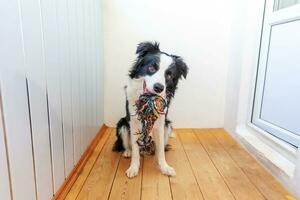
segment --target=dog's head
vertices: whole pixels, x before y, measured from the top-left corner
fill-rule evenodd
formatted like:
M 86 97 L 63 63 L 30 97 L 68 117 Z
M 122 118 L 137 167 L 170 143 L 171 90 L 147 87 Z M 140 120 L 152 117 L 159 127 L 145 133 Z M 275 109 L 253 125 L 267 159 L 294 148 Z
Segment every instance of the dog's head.
M 188 68 L 183 59 L 178 56 L 168 54 L 164 52 L 160 51 L 158 42 L 153 43 L 149 42 L 143 42 L 138 45 L 136 52 L 137 58 L 129 74 L 130 78 L 135 79 L 144 79 L 144 89 L 148 92 L 158 94 L 164 96 L 166 95 L 170 97 L 174 95 L 178 82 L 182 77 L 186 78 L 188 72 Z

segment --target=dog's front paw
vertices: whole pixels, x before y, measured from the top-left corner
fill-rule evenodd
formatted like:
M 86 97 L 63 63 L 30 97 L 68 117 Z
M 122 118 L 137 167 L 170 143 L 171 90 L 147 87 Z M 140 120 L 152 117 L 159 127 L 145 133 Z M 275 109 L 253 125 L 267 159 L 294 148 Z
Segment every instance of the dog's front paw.
M 160 169 L 163 174 L 170 176 L 176 176 L 176 172 L 175 172 L 174 168 L 170 167 L 170 166 L 166 164 L 161 166 L 160 165 Z
M 135 166 L 131 166 L 127 169 L 126 174 L 128 178 L 132 178 L 138 175 L 139 167 Z
M 124 151 L 122 155 L 124 156 L 122 157 L 129 158 L 131 157 L 131 150 L 128 149 Z

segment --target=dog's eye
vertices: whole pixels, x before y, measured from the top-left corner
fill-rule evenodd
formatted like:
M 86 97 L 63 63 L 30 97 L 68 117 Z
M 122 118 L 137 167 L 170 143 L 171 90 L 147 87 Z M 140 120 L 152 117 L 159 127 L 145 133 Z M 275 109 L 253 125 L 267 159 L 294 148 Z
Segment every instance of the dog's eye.
M 155 73 L 156 71 L 156 70 L 155 66 L 151 65 L 148 67 L 150 73 Z
M 166 80 L 170 80 L 172 78 L 172 74 L 169 72 L 167 73 L 166 74 Z

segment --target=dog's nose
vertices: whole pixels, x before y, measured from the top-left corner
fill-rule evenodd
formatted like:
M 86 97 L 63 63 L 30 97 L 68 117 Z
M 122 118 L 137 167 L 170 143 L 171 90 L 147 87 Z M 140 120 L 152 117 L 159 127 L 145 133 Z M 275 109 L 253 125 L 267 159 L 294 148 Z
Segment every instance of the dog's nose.
M 159 83 L 155 83 L 153 89 L 154 87 L 154 91 L 158 93 L 161 93 L 164 89 L 164 85 L 163 85 Z

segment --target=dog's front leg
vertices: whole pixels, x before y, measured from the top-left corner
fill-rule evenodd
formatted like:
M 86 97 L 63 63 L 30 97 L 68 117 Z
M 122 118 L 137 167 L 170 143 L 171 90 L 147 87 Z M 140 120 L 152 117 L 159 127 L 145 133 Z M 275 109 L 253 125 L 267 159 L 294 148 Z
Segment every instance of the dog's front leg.
M 156 122 L 153 131 L 156 148 L 155 152 L 158 160 L 158 164 L 160 169 L 163 174 L 170 176 L 175 176 L 176 174 L 175 170 L 172 167 L 167 164 L 165 157 L 165 150 L 164 125 L 164 117 L 162 116 L 161 115 L 157 121 Z
M 137 143 L 138 135 L 135 133 L 137 133 L 140 126 L 140 122 L 138 121 L 136 117 L 132 117 L 130 121 L 130 135 L 132 151 L 131 154 L 131 163 L 129 168 L 127 169 L 126 174 L 129 178 L 131 178 L 138 175 L 139 168 L 140 164 L 140 156 L 139 147 Z

